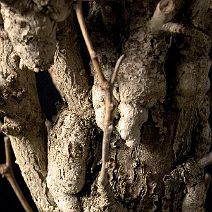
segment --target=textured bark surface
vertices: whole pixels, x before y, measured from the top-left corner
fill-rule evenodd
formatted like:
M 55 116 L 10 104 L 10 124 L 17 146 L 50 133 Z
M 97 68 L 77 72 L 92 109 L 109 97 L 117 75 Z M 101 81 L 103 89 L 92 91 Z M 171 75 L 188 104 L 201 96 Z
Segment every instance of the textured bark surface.
M 4 122 L 0 129 L 7 135 L 10 136 L 13 149 L 16 157 L 16 161 L 20 167 L 23 176 L 30 190 L 35 190 L 35 192 L 31 193 L 34 200 L 40 210 L 46 211 L 51 210 L 53 211 L 56 206 L 50 196 L 48 196 L 48 190 L 45 181 L 47 173 L 47 162 L 46 139 L 46 132 L 44 122 L 44 117 L 41 111 L 37 94 L 35 78 L 34 73 L 27 69 L 19 69 L 19 63 L 20 59 L 15 52 L 10 42 L 6 36 L 5 39 L 0 38 L 1 52 L 1 58 L 0 62 L 1 70 L 1 79 L 0 83 L 1 95 L 1 112 L 4 117 Z
M 83 7 L 87 26 L 106 79 L 110 79 L 116 62 L 121 54 L 126 54 L 121 64 L 113 91 L 114 117 L 114 130 L 111 137 L 108 166 L 108 185 L 106 189 L 102 189 L 97 182 L 101 167 L 101 150 L 102 132 L 104 128 L 105 94 L 89 60 L 74 12 L 74 1 L 28 1 L 22 0 L 17 2 L 1 0 L 0 63 L 0 116 L 4 118 L 0 129 L 10 137 L 17 162 L 39 211 L 99 212 L 104 211 L 112 212 L 156 211 L 204 211 L 207 185 L 202 159 L 210 151 L 211 141 L 211 126 L 210 119 L 211 91 L 209 75 L 211 67 L 212 23 L 212 0 L 175 1 L 170 0 L 152 1 L 147 0 L 84 2 Z M 62 99 L 56 115 L 51 113 L 49 121 L 45 117 L 39 103 L 34 72 L 47 71 Z

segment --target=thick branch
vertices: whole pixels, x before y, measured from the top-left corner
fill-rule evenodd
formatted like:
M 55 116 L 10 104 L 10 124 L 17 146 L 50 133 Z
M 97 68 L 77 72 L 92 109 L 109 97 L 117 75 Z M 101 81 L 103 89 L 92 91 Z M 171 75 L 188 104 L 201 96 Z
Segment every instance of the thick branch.
M 66 102 L 68 107 L 60 110 L 57 115 L 57 120 L 49 130 L 48 143 L 48 170 L 47 183 L 49 190 L 61 211 L 81 211 L 81 204 L 77 194 L 82 190 L 86 180 L 86 162 L 88 158 L 90 141 L 94 120 L 92 104 L 90 100 L 90 88 L 88 81 L 88 77 L 84 68 L 83 63 L 77 43 L 76 35 L 72 27 L 73 25 L 73 18 L 69 16 L 68 20 L 58 25 L 57 34 L 58 43 L 54 59 L 54 65 L 50 68 L 49 72 L 55 85 Z
M 83 63 L 77 43 L 76 36 L 77 36 L 72 27 L 73 18 L 69 17 L 68 20 L 58 25 L 57 35 L 58 41 L 54 58 L 54 65 L 50 68 L 49 72 L 55 85 L 59 91 L 63 98 L 67 103 L 70 110 L 76 114 L 80 115 L 82 117 L 91 117 L 93 112 L 92 105 L 90 99 L 90 87 L 88 81 L 88 76 L 83 65 Z
M 1 127 L 2 132 L 9 136 L 10 136 L 11 143 L 16 157 L 16 160 L 19 166 L 25 181 L 29 188 L 38 208 L 49 211 L 51 209 L 55 207 L 47 195 L 48 195 L 48 191 L 46 190 L 45 179 L 47 173 L 46 166 L 47 163 L 45 138 L 46 134 L 45 129 L 44 118 L 39 104 L 34 73 L 29 71 L 28 69 L 19 69 L 19 58 L 14 51 L 9 39 L 4 40 L 0 38 L 0 74 L 1 78 L 0 89 L 0 99 L 1 103 L 0 109 L 4 115 L 4 121 Z

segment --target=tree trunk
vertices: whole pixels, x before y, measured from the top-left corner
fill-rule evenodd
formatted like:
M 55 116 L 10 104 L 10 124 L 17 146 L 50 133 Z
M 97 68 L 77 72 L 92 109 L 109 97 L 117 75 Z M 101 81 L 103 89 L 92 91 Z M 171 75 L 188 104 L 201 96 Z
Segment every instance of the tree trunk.
M 112 211 L 205 211 L 205 200 L 208 187 L 204 169 L 212 160 L 207 154 L 211 146 L 210 97 L 210 83 L 212 28 L 212 0 L 175 1 L 171 0 L 151 1 L 146 0 L 100 1 L 83 2 L 83 9 L 87 27 L 106 80 L 110 80 L 117 60 L 123 53 L 125 57 L 121 62 L 113 91 L 113 131 L 110 139 L 109 158 L 106 169 L 107 173 L 106 186 L 100 187 L 99 178 L 102 161 L 101 156 L 102 137 L 105 130 L 104 116 L 106 108 L 104 90 L 93 65 L 90 61 L 75 13 L 76 2 L 60 0 L 33 1 L 19 0 L 21 1 L 1 0 L 0 63 L 0 115 L 4 118 L 0 130 L 10 137 L 14 153 L 24 179 L 39 211 L 89 212 Z M 61 97 L 56 114 L 44 113 L 45 109 L 40 106 L 38 95 L 42 95 L 36 88 L 35 72 L 48 71 L 54 85 Z

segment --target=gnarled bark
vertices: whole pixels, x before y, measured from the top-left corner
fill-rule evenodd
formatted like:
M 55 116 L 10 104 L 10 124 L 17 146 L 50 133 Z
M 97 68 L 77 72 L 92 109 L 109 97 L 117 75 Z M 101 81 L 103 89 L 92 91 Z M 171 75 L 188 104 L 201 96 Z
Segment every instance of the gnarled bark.
M 1 70 L 0 74 L 1 78 L 1 87 L 0 85 L 1 93 L 1 112 L 4 117 L 4 122 L 0 129 L 6 134 L 9 135 L 16 158 L 17 163 L 20 167 L 23 176 L 30 190 L 37 190 L 31 193 L 34 200 L 40 210 L 46 211 L 50 210 L 54 211 L 57 207 L 49 195 L 45 180 L 47 172 L 46 131 L 44 121 L 44 117 L 41 110 L 37 94 L 36 83 L 34 73 L 27 68 L 21 69 L 19 67 L 19 63 L 20 59 L 14 50 L 8 38 L 4 39 L 1 38 L 0 42 L 1 48 Z
M 20 1 L 12 6 L 11 1 L 0 1 L 6 33 L 2 30 L 1 49 L 0 89 L 1 93 L 0 108 L 4 118 L 2 129 L 6 135 L 10 135 L 17 161 L 39 211 L 121 211 L 204 211 L 204 205 L 207 189 L 204 170 L 203 157 L 208 153 L 211 143 L 210 102 L 210 80 L 208 76 L 211 68 L 211 44 L 212 40 L 211 8 L 212 2 L 207 0 L 179 1 L 168 0 L 154 1 L 143 0 L 107 1 L 84 3 L 84 9 L 88 30 L 106 79 L 110 79 L 116 62 L 120 55 L 124 53 L 125 57 L 121 64 L 113 91 L 113 115 L 115 128 L 112 133 L 107 165 L 108 187 L 103 189 L 98 184 L 101 161 L 101 132 L 104 128 L 105 100 L 106 96 L 93 66 L 79 47 L 84 45 L 78 26 L 73 24 L 76 20 L 73 10 L 68 11 L 70 1 Z M 63 105 L 46 129 L 44 116 L 39 105 L 33 72 L 50 66 L 49 72 L 53 82 L 63 99 Z M 23 41 L 31 35 L 33 39 L 27 42 Z M 65 20 L 70 11 L 71 16 Z

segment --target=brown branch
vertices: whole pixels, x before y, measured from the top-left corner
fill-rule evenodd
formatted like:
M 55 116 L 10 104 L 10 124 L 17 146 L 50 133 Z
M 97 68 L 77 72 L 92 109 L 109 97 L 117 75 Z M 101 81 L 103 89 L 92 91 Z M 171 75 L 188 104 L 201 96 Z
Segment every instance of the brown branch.
M 113 119 L 112 115 L 113 109 L 113 99 L 112 101 L 113 93 L 113 87 L 118 71 L 120 64 L 124 57 L 124 55 L 122 55 L 118 60 L 116 64 L 114 72 L 113 72 L 111 80 L 109 84 L 110 85 L 109 88 L 105 90 L 105 107 L 104 126 L 104 132 L 102 144 L 102 166 L 100 175 L 99 182 L 101 185 L 106 185 L 108 181 L 107 178 L 107 164 L 109 157 L 109 152 L 110 140 L 111 134 L 113 130 Z
M 10 141 L 8 137 L 4 137 L 5 147 L 5 152 L 6 162 L 6 166 L 11 167 L 12 165 L 11 154 Z
M 118 73 L 119 67 L 121 63 L 125 56 L 126 55 L 121 55 L 119 59 L 117 60 L 113 74 L 112 73 L 111 82 L 110 80 L 111 85 L 114 85 L 116 78 L 116 77 Z
M 98 60 L 98 58 L 95 51 L 94 50 L 93 46 L 88 33 L 84 19 L 82 8 L 82 0 L 78 0 L 77 2 L 76 9 L 76 13 L 80 28 L 84 39 L 89 53 L 94 67 L 94 70 L 98 78 L 103 89 L 108 86 L 107 83 L 108 85 L 107 81 L 104 76 L 99 63 Z
M 33 211 L 28 203 L 21 190 L 14 176 L 14 173 L 12 168 L 11 151 L 11 146 L 10 141 L 8 137 L 5 137 L 4 141 L 5 143 L 5 151 L 6 163 L 4 164 L 0 164 L 0 174 L 6 177 L 13 189 L 18 198 L 22 205 L 26 212 L 32 212 Z
M 124 55 L 121 56 L 118 60 L 116 64 L 115 69 L 113 73 L 110 81 L 106 80 L 103 73 L 99 62 L 88 33 L 86 27 L 83 15 L 82 8 L 82 0 L 78 0 L 76 7 L 76 12 L 78 21 L 89 53 L 93 64 L 95 73 L 97 76 L 99 80 L 100 86 L 101 86 L 105 93 L 105 110 L 103 135 L 102 148 L 102 165 L 99 180 L 100 185 L 104 187 L 108 184 L 107 173 L 107 164 L 109 156 L 110 137 L 113 130 L 113 122 L 112 124 L 113 119 L 112 115 L 113 107 L 113 102 L 112 98 L 113 96 L 112 91 L 113 93 L 113 87 L 118 71 L 120 64 L 124 57 Z

